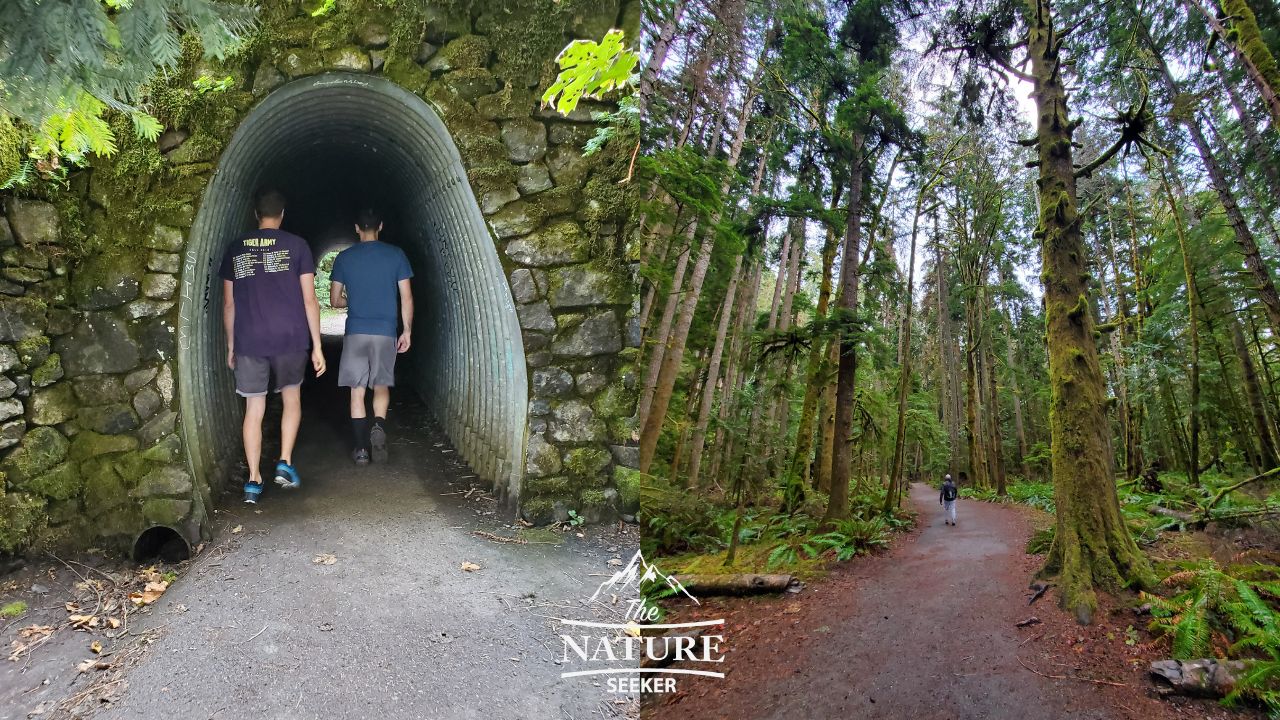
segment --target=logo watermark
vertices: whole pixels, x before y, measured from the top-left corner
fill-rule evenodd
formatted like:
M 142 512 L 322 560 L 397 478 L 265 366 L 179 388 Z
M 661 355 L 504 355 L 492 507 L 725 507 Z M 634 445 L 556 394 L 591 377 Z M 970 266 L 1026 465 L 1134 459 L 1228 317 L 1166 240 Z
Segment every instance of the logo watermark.
M 613 623 L 556 618 L 561 624 L 562 651 L 560 661 L 563 666 L 586 667 L 562 672 L 560 678 L 605 676 L 608 693 L 674 693 L 679 676 L 725 677 L 718 668 L 725 658 L 722 651 L 724 619 L 677 623 L 659 623 L 659 610 L 643 600 L 643 593 L 656 585 L 663 593 L 686 596 L 696 604 L 701 604 L 677 579 L 664 573 L 637 551 L 628 564 L 599 585 L 589 602 L 626 602 L 622 622 Z M 694 667 L 670 668 L 672 663 L 683 663 Z

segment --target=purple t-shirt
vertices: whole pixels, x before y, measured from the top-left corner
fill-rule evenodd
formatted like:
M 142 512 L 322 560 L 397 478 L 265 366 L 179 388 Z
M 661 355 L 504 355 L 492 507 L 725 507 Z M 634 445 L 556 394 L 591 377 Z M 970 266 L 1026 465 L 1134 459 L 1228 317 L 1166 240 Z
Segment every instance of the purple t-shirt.
M 267 357 L 309 350 L 310 334 L 299 276 L 316 272 L 310 247 L 302 238 L 282 230 L 260 229 L 249 233 L 233 242 L 226 251 L 219 272 L 220 278 L 233 282 L 235 310 L 234 331 L 235 351 L 237 355 Z

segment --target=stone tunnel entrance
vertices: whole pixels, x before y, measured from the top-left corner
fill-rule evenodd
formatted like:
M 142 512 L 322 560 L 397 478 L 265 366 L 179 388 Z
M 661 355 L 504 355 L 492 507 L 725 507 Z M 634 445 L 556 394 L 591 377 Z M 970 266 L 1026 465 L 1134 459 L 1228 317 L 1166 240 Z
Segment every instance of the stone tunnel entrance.
M 372 203 L 385 214 L 386 239 L 404 248 L 414 269 L 415 316 L 413 346 L 400 381 L 408 381 L 474 472 L 493 483 L 496 494 L 514 503 L 521 489 L 529 388 L 520 326 L 506 276 L 450 134 L 430 105 L 395 84 L 375 77 L 334 73 L 295 81 L 276 90 L 248 115 L 231 140 L 200 205 L 184 259 L 178 339 L 181 418 L 192 472 L 201 487 L 218 487 L 241 456 L 239 429 L 242 408 L 225 365 L 226 350 L 221 317 L 221 283 L 215 275 L 227 242 L 253 225 L 251 201 L 256 188 L 267 183 L 281 189 L 289 200 L 284 227 L 309 240 L 316 258 L 351 241 L 354 212 L 361 203 Z

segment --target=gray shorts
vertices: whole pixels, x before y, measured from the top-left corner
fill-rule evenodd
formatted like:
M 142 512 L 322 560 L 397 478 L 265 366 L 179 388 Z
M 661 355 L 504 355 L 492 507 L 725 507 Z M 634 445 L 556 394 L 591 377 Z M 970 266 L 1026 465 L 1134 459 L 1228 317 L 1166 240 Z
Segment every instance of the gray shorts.
M 347 334 L 344 339 L 337 384 L 342 387 L 362 387 L 385 386 L 389 387 L 394 385 L 394 366 L 397 353 L 396 346 L 396 338 L 390 336 L 366 334 Z
M 304 379 L 309 352 L 304 351 L 267 357 L 236 355 L 234 372 L 237 393 L 244 397 L 256 397 L 266 395 L 270 387 L 271 375 L 275 376 L 275 391 L 279 392 L 286 388 L 300 386 Z

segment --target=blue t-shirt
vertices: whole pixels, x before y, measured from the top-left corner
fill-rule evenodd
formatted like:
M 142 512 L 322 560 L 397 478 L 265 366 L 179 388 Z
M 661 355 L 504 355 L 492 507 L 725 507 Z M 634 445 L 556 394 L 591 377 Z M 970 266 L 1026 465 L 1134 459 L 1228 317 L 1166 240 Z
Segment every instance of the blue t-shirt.
M 313 256 L 307 242 L 295 235 L 278 229 L 261 229 L 250 232 L 230 244 L 223 258 L 219 272 L 221 279 L 232 281 L 235 310 L 234 327 L 235 354 L 245 356 L 267 357 L 309 350 L 311 338 L 304 303 L 300 276 L 315 273 Z
M 361 242 L 341 252 L 335 260 L 330 279 L 345 286 L 348 308 L 345 334 L 366 334 L 396 337 L 398 325 L 398 282 L 413 277 L 407 257 L 399 247 L 376 240 Z

